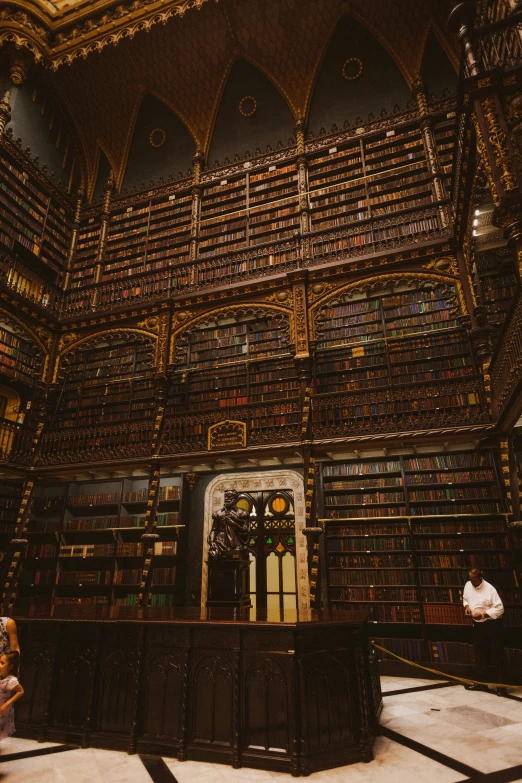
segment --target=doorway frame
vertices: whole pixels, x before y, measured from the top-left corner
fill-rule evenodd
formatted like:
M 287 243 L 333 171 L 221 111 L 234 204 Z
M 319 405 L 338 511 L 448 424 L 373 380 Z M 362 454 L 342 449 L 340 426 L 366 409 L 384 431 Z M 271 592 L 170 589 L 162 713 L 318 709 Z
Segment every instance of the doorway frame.
M 292 490 L 294 503 L 296 555 L 297 605 L 300 614 L 310 609 L 307 546 L 306 538 L 302 531 L 306 524 L 306 515 L 303 477 L 295 470 L 276 470 L 224 474 L 216 477 L 209 483 L 205 491 L 204 508 L 202 573 L 201 584 L 201 609 L 206 607 L 208 581 L 208 545 L 207 540 L 212 524 L 212 514 L 223 506 L 225 490 L 235 489 L 241 492 L 258 492 L 264 490 Z

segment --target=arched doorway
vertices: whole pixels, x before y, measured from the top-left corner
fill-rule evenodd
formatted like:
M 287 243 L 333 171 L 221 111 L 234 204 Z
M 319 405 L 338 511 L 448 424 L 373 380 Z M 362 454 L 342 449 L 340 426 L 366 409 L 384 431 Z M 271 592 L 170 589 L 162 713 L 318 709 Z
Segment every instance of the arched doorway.
M 224 490 L 234 488 L 240 493 L 239 505 L 252 513 L 252 528 L 249 543 L 251 558 L 251 595 L 253 607 L 273 611 L 282 611 L 297 608 L 301 611 L 309 609 L 309 593 L 306 540 L 301 531 L 305 525 L 305 511 L 303 479 L 297 472 L 289 470 L 277 470 L 231 474 L 216 477 L 207 488 L 205 496 L 205 513 L 203 531 L 203 552 L 201 594 L 201 606 L 205 608 L 207 593 L 207 539 L 212 523 L 212 513 L 222 507 Z

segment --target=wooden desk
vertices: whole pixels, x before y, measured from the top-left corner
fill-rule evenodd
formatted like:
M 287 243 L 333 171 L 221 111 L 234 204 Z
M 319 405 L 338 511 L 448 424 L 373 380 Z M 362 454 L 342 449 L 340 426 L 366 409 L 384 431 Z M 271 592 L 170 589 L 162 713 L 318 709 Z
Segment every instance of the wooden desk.
M 17 618 L 23 650 L 21 680 L 26 692 L 17 709 L 17 736 L 162 755 L 290 772 L 297 776 L 370 758 L 382 703 L 376 663 L 369 659 L 365 616 L 357 613 L 312 613 L 304 619 L 288 612 L 283 619 L 249 612 L 237 617 L 231 610 L 147 609 L 108 610 L 106 617 L 80 616 L 36 618 Z

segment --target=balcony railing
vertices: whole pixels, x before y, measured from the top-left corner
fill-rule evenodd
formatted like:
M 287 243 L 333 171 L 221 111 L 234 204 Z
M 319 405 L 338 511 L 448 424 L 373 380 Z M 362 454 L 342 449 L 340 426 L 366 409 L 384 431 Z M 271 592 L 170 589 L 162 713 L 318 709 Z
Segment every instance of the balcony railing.
M 348 435 L 372 435 L 382 433 L 402 432 L 486 424 L 490 422 L 490 415 L 485 399 L 483 382 L 481 378 L 469 378 L 422 386 L 422 399 L 419 400 L 419 389 L 410 386 L 381 389 L 351 393 L 335 393 L 318 395 L 312 398 L 313 420 L 313 437 L 317 439 L 344 437 Z
M 51 465 L 69 463 L 83 463 L 93 461 L 119 459 L 131 457 L 150 456 L 153 431 L 153 422 L 133 421 L 105 425 L 95 425 L 91 427 L 82 427 L 44 432 L 41 438 L 38 459 L 38 463 Z
M 8 288 L 42 308 L 54 313 L 58 312 L 61 302 L 61 291 L 50 283 L 45 282 L 19 261 L 2 252 L 0 256 L 0 281 Z
M 247 435 L 246 446 L 267 445 L 277 443 L 295 443 L 301 439 L 301 409 L 298 402 L 290 401 L 271 406 L 265 404 L 257 405 L 239 406 L 234 409 L 232 414 L 230 410 L 209 411 L 208 413 L 183 414 L 166 418 L 165 420 L 161 454 L 187 453 L 201 451 L 206 451 L 208 447 L 207 436 L 209 426 L 230 417 L 236 420 L 245 422 Z
M 482 70 L 487 71 L 502 67 L 509 69 L 519 66 L 522 62 L 522 12 L 519 11 L 478 29 L 475 33 L 477 55 Z
M 3 463 L 27 465 L 30 461 L 31 449 L 33 444 L 34 434 L 33 430 L 21 424 L 5 419 L 0 419 L 0 462 Z
M 88 286 L 67 292 L 64 298 L 62 314 L 69 317 L 107 310 L 128 304 L 139 304 L 218 287 L 224 287 L 241 282 L 285 273 L 302 265 L 311 267 L 385 251 L 390 249 L 417 245 L 421 243 L 449 237 L 453 231 L 441 227 L 440 210 L 448 208 L 447 201 L 428 208 L 357 222 L 338 229 L 301 235 L 294 240 L 249 247 L 230 253 L 188 263 L 153 273 L 143 273 L 130 278 Z
M 497 345 L 490 367 L 491 389 L 492 395 L 496 402 L 499 415 L 503 413 L 522 379 L 522 300 L 519 294 L 507 315 L 502 336 Z

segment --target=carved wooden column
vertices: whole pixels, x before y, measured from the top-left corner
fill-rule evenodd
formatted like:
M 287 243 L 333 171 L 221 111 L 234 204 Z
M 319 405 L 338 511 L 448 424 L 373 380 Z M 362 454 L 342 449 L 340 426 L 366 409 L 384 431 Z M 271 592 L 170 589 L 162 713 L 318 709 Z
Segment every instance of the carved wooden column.
M 6 125 L 10 122 L 11 118 L 11 109 L 9 101 L 10 94 L 8 90 L 0 102 L 0 139 L 3 135 L 5 130 Z
M 80 223 L 80 218 L 84 194 L 83 188 L 80 187 L 77 192 L 77 196 L 75 212 L 72 227 L 72 232 L 66 265 L 66 271 L 64 279 L 64 290 L 68 290 L 70 284 L 71 272 L 73 267 L 78 238 Z
M 464 83 L 464 90 L 471 102 L 477 139 L 477 148 L 483 160 L 495 206 L 493 223 L 503 230 L 505 236 L 515 253 L 519 274 L 522 266 L 522 160 L 510 123 L 505 97 L 506 89 L 512 82 L 505 80 L 501 69 L 484 73 L 476 51 L 473 37 L 474 3 L 464 2 L 454 7 L 449 20 L 450 27 L 456 31 L 462 49 L 467 76 Z
M 199 225 L 201 204 L 201 197 L 202 191 L 201 184 L 201 174 L 204 163 L 204 157 L 201 150 L 196 150 L 193 159 L 193 177 L 190 239 L 189 260 L 193 261 L 197 258 Z M 195 267 L 191 271 L 191 283 L 194 283 Z
M 297 156 L 296 161 L 298 180 L 299 214 L 300 220 L 300 232 L 305 237 L 302 248 L 304 259 L 310 258 L 311 252 L 310 244 L 307 235 L 310 230 L 310 206 L 308 176 L 308 169 L 305 143 L 306 127 L 303 119 L 298 119 L 295 126 Z
M 102 277 L 103 263 L 105 257 L 108 227 L 110 218 L 109 210 L 114 184 L 113 173 L 111 172 L 104 187 L 104 196 L 101 217 L 101 221 L 100 234 L 95 265 L 94 283 L 99 283 Z M 96 288 L 93 297 L 93 305 L 95 305 L 98 297 L 98 292 Z
M 414 80 L 412 91 L 415 98 L 420 119 L 420 125 L 429 173 L 431 177 L 433 197 L 436 202 L 444 201 L 447 197 L 444 187 L 433 128 L 433 120 L 428 111 L 427 98 L 424 84 L 419 76 Z M 442 227 L 447 228 L 450 224 L 447 206 L 439 203 L 439 215 Z
M 298 269 L 289 272 L 287 275 L 289 282 L 292 286 L 294 313 L 295 350 L 294 360 L 297 368 L 300 385 L 300 395 L 302 414 L 302 423 L 306 425 L 302 434 L 302 439 L 307 440 L 310 408 L 311 384 L 311 370 L 309 344 L 307 300 L 306 283 L 309 271 L 305 269 Z

